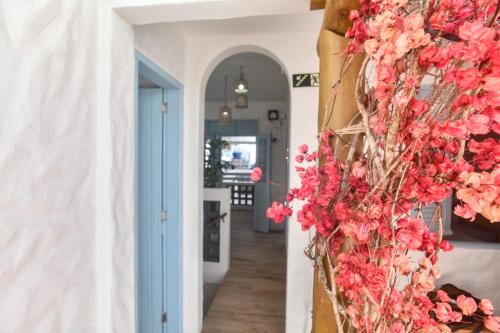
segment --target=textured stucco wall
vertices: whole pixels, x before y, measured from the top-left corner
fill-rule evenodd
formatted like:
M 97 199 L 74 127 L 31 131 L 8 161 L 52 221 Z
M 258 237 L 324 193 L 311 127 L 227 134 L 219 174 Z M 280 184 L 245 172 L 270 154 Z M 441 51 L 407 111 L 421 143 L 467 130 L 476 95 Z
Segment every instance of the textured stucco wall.
M 0 332 L 93 332 L 96 328 L 95 208 L 96 153 L 97 65 L 98 8 L 96 1 L 38 0 L 34 1 L 4 1 L 0 2 L 0 129 L 0 255 Z
M 0 2 L 0 129 L 0 255 L 0 333 L 25 332 L 57 333 L 78 332 L 135 332 L 134 227 L 133 219 L 134 113 L 134 49 L 132 28 L 112 11 L 107 1 L 51 0 L 7 1 Z

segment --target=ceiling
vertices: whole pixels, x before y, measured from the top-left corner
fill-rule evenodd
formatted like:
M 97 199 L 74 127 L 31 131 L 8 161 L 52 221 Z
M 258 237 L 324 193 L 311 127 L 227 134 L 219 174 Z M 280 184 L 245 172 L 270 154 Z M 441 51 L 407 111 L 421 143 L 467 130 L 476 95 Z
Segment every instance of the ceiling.
M 223 19 L 217 20 L 203 20 L 184 22 L 157 24 L 161 29 L 162 25 L 166 29 L 174 29 L 178 32 L 187 37 L 197 37 L 238 34 L 270 34 L 268 33 L 282 34 L 311 33 L 317 35 L 321 28 L 323 13 L 321 10 L 297 14 L 281 15 L 270 15 Z
M 309 0 L 197 0 L 113 0 L 112 3 L 115 11 L 120 15 L 129 23 L 135 25 L 140 25 L 158 23 L 203 20 L 218 20 L 230 18 L 234 18 L 254 16 L 277 15 L 301 13 L 305 13 L 309 12 Z
M 209 78 L 206 91 L 206 102 L 222 102 L 224 99 L 224 76 L 228 74 L 228 99 L 234 102 L 235 95 L 234 91 L 236 83 L 239 79 L 240 74 L 240 65 L 244 66 L 245 79 L 248 83 L 249 87 L 248 97 L 249 101 L 287 101 L 289 92 L 288 83 L 286 76 L 283 72 L 280 65 L 270 58 L 261 54 L 253 53 L 241 53 L 228 58 L 218 65 Z

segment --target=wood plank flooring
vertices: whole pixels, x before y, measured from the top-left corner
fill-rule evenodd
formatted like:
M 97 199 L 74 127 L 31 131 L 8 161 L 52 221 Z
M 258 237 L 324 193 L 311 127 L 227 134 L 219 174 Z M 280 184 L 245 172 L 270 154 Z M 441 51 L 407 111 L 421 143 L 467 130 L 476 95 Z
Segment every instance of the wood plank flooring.
M 253 231 L 253 211 L 233 210 L 231 220 L 231 264 L 230 269 L 221 285 L 205 319 L 203 333 L 237 333 L 241 332 L 278 333 L 285 332 L 285 301 L 286 279 L 286 260 L 284 242 L 284 232 L 265 234 Z

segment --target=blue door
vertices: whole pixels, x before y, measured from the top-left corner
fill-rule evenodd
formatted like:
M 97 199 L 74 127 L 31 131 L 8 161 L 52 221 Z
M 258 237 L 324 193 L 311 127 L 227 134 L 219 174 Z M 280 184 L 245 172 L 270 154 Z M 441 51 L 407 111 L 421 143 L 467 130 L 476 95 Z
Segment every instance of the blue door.
M 139 283 L 138 297 L 139 333 L 167 333 L 167 325 L 168 317 L 167 304 L 168 294 L 167 287 L 168 281 L 166 265 L 167 264 L 166 223 L 166 206 L 168 202 L 166 194 L 165 182 L 167 170 L 164 160 L 167 152 L 166 135 L 167 125 L 166 116 L 162 109 L 165 94 L 163 89 L 156 88 L 152 89 L 139 89 L 139 118 L 138 162 L 139 170 L 138 193 L 138 253 Z

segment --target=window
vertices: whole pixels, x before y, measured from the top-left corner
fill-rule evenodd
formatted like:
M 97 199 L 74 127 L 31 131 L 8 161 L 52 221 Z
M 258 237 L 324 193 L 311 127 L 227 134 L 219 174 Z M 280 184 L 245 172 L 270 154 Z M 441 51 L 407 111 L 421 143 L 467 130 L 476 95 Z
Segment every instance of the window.
M 222 140 L 230 143 L 222 150 L 221 159 L 222 163 L 227 163 L 231 166 L 223 171 L 223 183 L 227 184 L 240 183 L 253 183 L 250 179 L 250 173 L 252 169 L 256 164 L 257 156 L 257 138 L 254 136 L 229 136 L 227 137 L 222 137 Z

